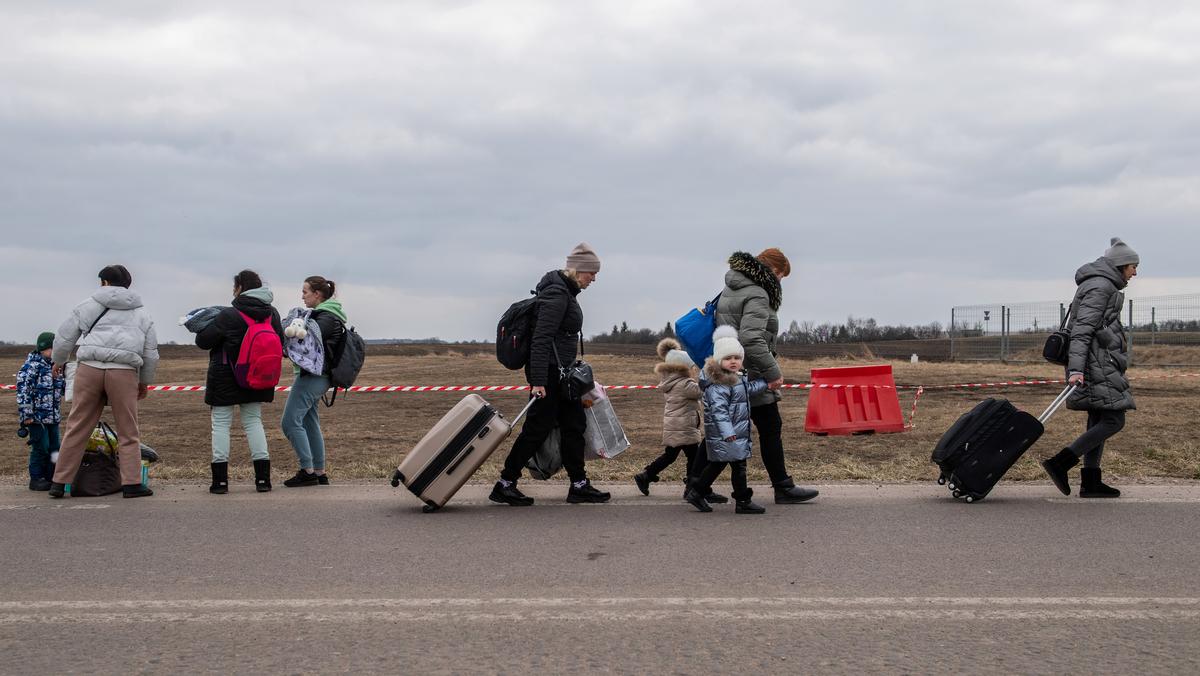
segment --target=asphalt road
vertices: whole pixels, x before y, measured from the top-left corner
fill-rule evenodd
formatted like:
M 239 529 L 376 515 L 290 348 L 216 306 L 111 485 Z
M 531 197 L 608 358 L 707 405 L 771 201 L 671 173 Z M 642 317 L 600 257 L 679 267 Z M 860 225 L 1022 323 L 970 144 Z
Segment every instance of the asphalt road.
M 764 516 L 733 515 L 731 505 L 703 515 L 678 500 L 679 486 L 658 484 L 649 499 L 622 485 L 610 505 L 566 505 L 564 485 L 522 485 L 539 503 L 530 509 L 488 504 L 485 486 L 470 486 L 442 512 L 424 515 L 414 497 L 385 485 L 337 485 L 255 494 L 248 484 L 214 497 L 201 486 L 160 485 L 151 499 L 92 498 L 55 501 L 9 484 L 0 492 L 0 673 L 225 672 L 553 673 L 898 672 L 935 673 L 1200 672 L 1199 485 L 1131 486 L 1119 501 L 1062 498 L 1048 486 L 1002 486 L 982 504 L 955 503 L 937 486 L 826 486 L 814 504 L 769 507 Z

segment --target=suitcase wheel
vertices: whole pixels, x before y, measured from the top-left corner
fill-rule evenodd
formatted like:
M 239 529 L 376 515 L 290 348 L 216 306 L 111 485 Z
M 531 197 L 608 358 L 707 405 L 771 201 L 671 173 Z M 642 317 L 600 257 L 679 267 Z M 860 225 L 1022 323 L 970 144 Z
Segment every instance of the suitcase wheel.
M 968 503 L 973 503 L 975 500 L 973 496 L 967 496 L 964 500 Z
M 938 479 L 937 480 L 938 485 L 945 485 L 947 482 L 947 478 L 943 475 L 939 475 Z
M 949 483 L 948 487 L 951 491 L 956 492 L 956 485 L 953 483 Z
M 390 483 L 392 487 L 398 487 L 402 480 L 403 476 L 397 469 L 393 474 L 391 478 Z
M 952 491 L 952 497 L 957 499 L 962 497 L 963 495 L 960 491 L 956 490 Z
M 432 513 L 441 509 L 435 504 L 430 502 L 426 504 L 422 507 L 422 513 Z

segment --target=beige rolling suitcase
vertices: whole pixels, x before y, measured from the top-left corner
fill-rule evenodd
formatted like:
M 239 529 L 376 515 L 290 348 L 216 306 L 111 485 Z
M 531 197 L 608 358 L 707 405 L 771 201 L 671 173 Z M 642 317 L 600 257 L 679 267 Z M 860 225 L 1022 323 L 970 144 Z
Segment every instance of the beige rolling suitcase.
M 472 393 L 463 398 L 445 415 L 434 426 L 404 458 L 393 475 L 391 483 L 394 487 L 402 483 L 415 495 L 425 503 L 424 511 L 431 512 L 441 508 L 463 485 L 511 433 L 512 428 L 526 413 L 536 399 L 532 399 L 511 423 L 480 396 Z

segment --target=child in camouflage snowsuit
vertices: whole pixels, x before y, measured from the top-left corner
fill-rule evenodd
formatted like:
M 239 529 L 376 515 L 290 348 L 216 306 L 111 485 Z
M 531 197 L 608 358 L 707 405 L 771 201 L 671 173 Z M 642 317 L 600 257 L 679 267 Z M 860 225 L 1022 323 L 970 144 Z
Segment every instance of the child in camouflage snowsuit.
M 54 457 L 59 449 L 60 442 L 59 425 L 61 421 L 61 403 L 65 388 L 65 379 L 53 375 L 51 358 L 54 336 L 50 331 L 38 335 L 35 351 L 31 352 L 17 375 L 17 399 L 20 424 L 28 433 L 28 443 L 31 447 L 29 460 L 30 490 L 49 491 L 54 471 Z

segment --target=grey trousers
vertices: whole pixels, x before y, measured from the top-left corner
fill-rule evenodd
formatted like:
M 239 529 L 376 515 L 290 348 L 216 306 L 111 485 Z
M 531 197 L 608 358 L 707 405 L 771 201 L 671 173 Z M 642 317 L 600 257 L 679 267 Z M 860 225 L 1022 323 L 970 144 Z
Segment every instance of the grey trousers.
M 1106 441 L 1122 430 L 1125 424 L 1125 411 L 1101 410 L 1089 410 L 1086 431 L 1067 447 L 1070 451 L 1083 458 L 1083 466 L 1087 468 L 1099 468 L 1101 459 Z

